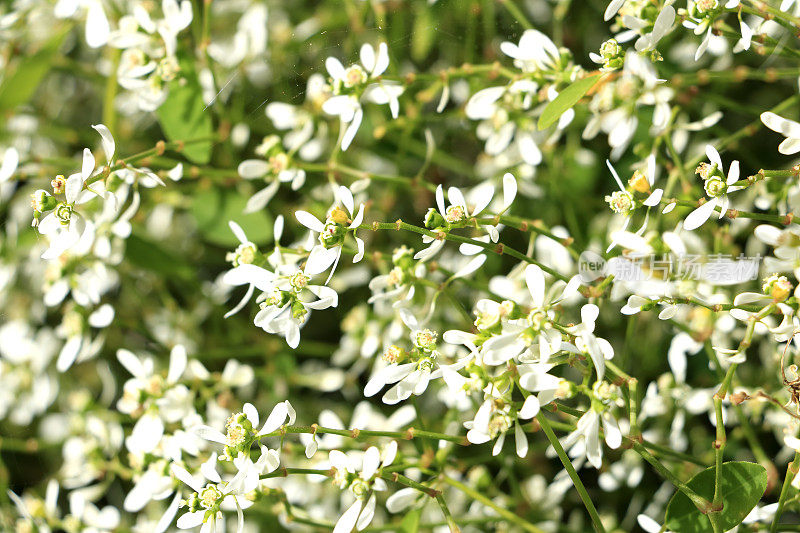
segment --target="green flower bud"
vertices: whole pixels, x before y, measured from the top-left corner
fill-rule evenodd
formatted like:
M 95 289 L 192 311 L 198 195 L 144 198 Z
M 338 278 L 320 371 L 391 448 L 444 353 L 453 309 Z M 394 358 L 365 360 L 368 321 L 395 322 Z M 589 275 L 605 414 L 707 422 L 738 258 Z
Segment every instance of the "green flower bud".
M 429 229 L 433 229 L 441 227 L 445 225 L 445 220 L 437 210 L 433 208 L 429 208 L 424 220 L 425 227 Z
M 62 202 L 57 205 L 54 212 L 56 217 L 64 227 L 69 224 L 73 210 L 71 205 Z
M 727 186 L 725 182 L 720 178 L 716 176 L 712 176 L 711 178 L 706 181 L 704 186 L 706 194 L 711 198 L 713 198 L 722 194 L 727 190 Z

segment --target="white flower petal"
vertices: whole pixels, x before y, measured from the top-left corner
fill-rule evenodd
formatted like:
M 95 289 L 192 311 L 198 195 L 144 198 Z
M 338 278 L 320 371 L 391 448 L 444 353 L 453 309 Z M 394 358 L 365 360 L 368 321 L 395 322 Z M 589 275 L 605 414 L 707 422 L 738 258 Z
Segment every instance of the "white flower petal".
M 135 377 L 142 379 L 146 379 L 148 376 L 145 367 L 140 359 L 135 354 L 128 350 L 124 349 L 119 349 L 117 352 L 117 358 L 124 368 L 130 372 Z
M 238 165 L 237 172 L 243 179 L 254 179 L 263 177 L 268 174 L 270 169 L 269 165 L 266 161 L 258 159 L 251 159 L 243 161 Z
M 90 177 L 95 168 L 95 159 L 93 155 L 89 149 L 85 148 L 83 152 L 83 157 L 81 171 L 81 176 L 84 181 Z
M 530 419 L 536 416 L 540 409 L 540 403 L 538 399 L 535 395 L 529 395 L 526 399 L 522 407 L 519 412 L 519 417 L 523 419 Z
M 304 226 L 320 234 L 324 229 L 324 223 L 311 214 L 305 211 L 300 210 L 295 212 L 295 216 L 300 223 Z
M 108 163 L 112 163 L 115 152 L 115 141 L 108 127 L 102 124 L 91 125 L 101 136 L 103 148 L 106 155 L 106 159 Z
M 351 533 L 356 524 L 361 511 L 362 504 L 362 500 L 357 499 L 342 515 L 337 522 L 333 530 L 333 533 Z
M 523 458 L 527 455 L 528 449 L 528 442 L 524 432 L 519 424 L 515 422 L 514 426 L 515 434 L 515 442 L 516 452 L 519 457 Z
M 188 512 L 178 518 L 176 525 L 181 529 L 191 529 L 199 526 L 203 524 L 205 513 L 205 509 L 200 511 L 190 513 Z
M 612 0 L 607 7 L 604 13 L 604 20 L 607 21 L 611 20 L 618 12 L 624 4 L 626 0 Z
M 374 69 L 375 65 L 375 52 L 373 48 L 370 44 L 364 43 L 360 50 L 360 60 L 366 71 L 371 73 Z
M 772 112 L 765 112 L 760 115 L 761 120 L 768 128 L 785 136 L 788 137 L 800 138 L 800 123 L 786 119 Z
M 544 274 L 541 268 L 537 265 L 533 264 L 529 264 L 525 270 L 525 278 L 526 284 L 531 295 L 534 307 L 540 307 L 544 304 L 545 290 L 545 283 Z
M 243 244 L 249 242 L 244 232 L 239 224 L 234 221 L 229 221 L 228 223 L 229 227 L 238 240 Z
M 0 184 L 10 179 L 16 170 L 19 162 L 19 154 L 15 148 L 11 147 L 4 152 L 2 164 L 0 167 Z
M 288 415 L 288 410 L 286 404 L 282 402 L 278 404 L 274 407 L 264 425 L 258 433 L 260 435 L 264 435 L 275 431 L 284 424 Z
M 503 204 L 502 211 L 506 211 L 512 204 L 517 194 L 517 183 L 515 178 L 511 173 L 506 173 L 503 177 Z
M 708 220 L 714 211 L 717 205 L 717 198 L 713 198 L 691 212 L 686 218 L 684 222 L 684 229 L 691 231 L 700 227 Z

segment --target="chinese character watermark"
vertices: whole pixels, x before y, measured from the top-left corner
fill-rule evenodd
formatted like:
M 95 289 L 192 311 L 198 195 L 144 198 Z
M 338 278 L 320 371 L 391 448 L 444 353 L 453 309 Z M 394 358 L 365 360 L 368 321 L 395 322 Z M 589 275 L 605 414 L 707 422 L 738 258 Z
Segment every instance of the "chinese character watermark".
M 648 281 L 669 281 L 686 280 L 701 281 L 716 285 L 732 285 L 758 279 L 762 257 L 758 254 L 754 256 L 723 254 L 702 255 L 696 254 L 633 254 L 615 257 L 606 261 L 600 254 L 586 250 L 579 256 L 579 275 L 584 282 L 590 283 L 600 278 L 613 275 L 615 280 L 627 282 Z

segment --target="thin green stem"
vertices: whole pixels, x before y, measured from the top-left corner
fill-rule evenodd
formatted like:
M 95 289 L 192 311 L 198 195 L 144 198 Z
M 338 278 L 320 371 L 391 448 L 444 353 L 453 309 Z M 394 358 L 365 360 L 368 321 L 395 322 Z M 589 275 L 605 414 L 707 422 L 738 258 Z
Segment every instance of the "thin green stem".
M 716 143 L 716 148 L 720 151 L 743 138 L 753 136 L 763 125 L 759 117 L 735 132 Z M 779 114 L 783 111 L 790 108 L 800 102 L 800 93 L 793 95 L 769 110 L 774 113 Z M 697 156 L 694 160 L 686 164 L 685 168 L 695 168 L 699 163 L 705 159 L 705 153 Z
M 533 232 L 547 237 L 565 247 L 572 256 L 577 259 L 580 255 L 574 247 L 574 239 L 570 237 L 565 238 L 559 237 L 554 234 L 539 220 L 529 220 L 518 217 L 503 215 L 499 215 L 492 217 L 482 217 L 475 220 L 477 224 L 484 225 L 489 224 L 493 225 L 502 224 L 509 226 L 524 232 Z
M 417 490 L 433 498 L 435 498 L 442 493 L 440 492 L 396 472 L 387 472 L 385 473 L 381 473 L 380 477 L 385 480 L 395 482 Z
M 671 482 L 675 487 L 686 495 L 701 512 L 707 513 L 711 505 L 709 501 L 698 494 L 684 483 L 670 470 L 661 463 L 640 443 L 633 441 L 633 449 L 639 453 L 663 478 Z
M 436 191 L 436 186 L 429 182 L 420 179 L 401 176 L 378 174 L 360 170 L 339 163 L 331 164 L 309 163 L 300 163 L 296 166 L 305 170 L 315 172 L 328 172 L 341 173 L 352 177 L 356 179 L 366 179 L 399 185 L 405 187 L 415 187 L 420 186 L 432 191 Z
M 305 468 L 285 467 L 281 467 L 276 470 L 267 474 L 261 475 L 259 479 L 266 479 L 282 477 L 286 477 L 290 475 L 318 475 L 331 476 L 331 469 L 313 469 Z
M 363 224 L 357 229 L 371 230 L 375 231 L 380 230 L 406 230 L 440 240 L 444 239 L 455 242 L 469 244 L 477 246 L 500 255 L 506 255 L 525 262 L 539 266 L 545 272 L 558 279 L 565 281 L 570 280 L 566 276 L 530 257 L 516 250 L 499 243 L 498 244 L 488 243 L 470 238 L 443 232 L 436 232 L 398 220 L 397 222 L 375 222 L 371 224 Z
M 774 223 L 784 225 L 789 225 L 792 221 L 792 217 L 777 215 L 766 213 L 760 213 L 731 209 L 727 209 L 724 215 L 731 219 L 738 218 L 744 218 Z M 665 205 L 670 204 L 675 204 L 679 206 L 695 208 L 702 204 L 698 202 L 687 201 L 674 198 L 664 199 L 661 203 Z M 717 205 L 713 211 L 718 214 L 721 213 L 721 208 Z
M 514 19 L 522 25 L 526 29 L 532 29 L 533 25 L 524 14 L 520 8 L 511 0 L 500 0 L 500 2 Z
M 795 453 L 793 461 L 788 465 L 781 491 L 779 498 L 778 505 L 772 522 L 770 528 L 770 533 L 775 533 L 778 529 L 780 517 L 783 511 L 791 486 L 792 481 L 800 466 L 800 451 Z
M 460 529 L 452 515 L 442 494 L 440 492 L 436 497 L 437 502 L 441 509 L 451 533 L 460 533 Z
M 110 73 L 106 81 L 102 113 L 103 123 L 111 132 L 113 137 L 116 133 L 116 119 L 115 100 L 118 88 L 117 77 L 117 72 L 121 54 L 120 50 L 115 48 L 110 48 L 109 52 L 111 65 L 110 69 Z
M 317 433 L 324 434 L 333 434 L 358 440 L 365 439 L 369 437 L 387 437 L 395 439 L 411 440 L 417 438 L 443 440 L 463 445 L 467 444 L 464 437 L 411 428 L 403 432 L 393 431 L 384 431 L 362 430 L 357 429 L 349 430 L 330 428 L 314 425 L 310 426 L 287 426 L 277 431 L 261 436 L 268 437 L 281 436 L 285 434 L 295 434 L 304 433 L 313 434 Z
M 519 526 L 526 531 L 533 533 L 545 533 L 542 529 L 529 522 L 506 508 L 498 504 L 480 492 L 456 480 L 441 474 L 438 479 L 456 489 L 480 503 L 495 510 L 498 514 L 506 520 Z M 435 475 L 433 471 L 423 470 L 423 472 L 431 475 Z
M 117 170 L 124 168 L 129 164 L 135 163 L 151 156 L 163 154 L 165 150 L 170 150 L 181 151 L 185 146 L 205 142 L 218 140 L 217 135 L 211 135 L 192 139 L 166 142 L 161 141 L 154 147 L 119 160 L 114 164 L 106 168 L 106 170 L 91 177 L 86 180 L 85 185 L 89 185 L 106 178 L 111 173 Z
M 605 531 L 598 513 L 587 491 L 570 460 L 552 429 L 548 420 L 541 410 L 536 416 L 536 418 L 571 479 L 580 497 L 590 516 L 595 529 L 599 533 L 604 533 Z

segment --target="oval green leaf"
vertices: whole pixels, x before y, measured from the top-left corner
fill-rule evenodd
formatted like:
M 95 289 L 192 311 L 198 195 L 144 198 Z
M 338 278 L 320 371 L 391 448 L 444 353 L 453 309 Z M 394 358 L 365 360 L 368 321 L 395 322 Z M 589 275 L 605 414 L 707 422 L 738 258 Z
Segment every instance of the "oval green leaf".
M 42 48 L 27 57 L 21 57 L 12 71 L 6 74 L 0 86 L 0 110 L 10 110 L 29 101 L 45 76 L 49 71 L 64 39 L 69 30 L 63 28 L 56 31 L 54 36 L 44 44 Z
M 717 514 L 717 520 L 722 530 L 727 531 L 740 524 L 760 500 L 767 488 L 768 476 L 766 469 L 759 464 L 748 462 L 728 462 L 722 464 L 721 486 L 723 503 L 723 510 Z M 701 513 L 686 495 L 679 491 L 671 499 L 666 511 L 665 524 L 668 530 L 678 533 L 714 533 L 708 516 Z M 697 493 L 710 501 L 713 499 L 716 467 L 711 467 L 694 476 L 687 485 Z
M 206 137 L 211 137 L 213 130 L 211 116 L 202 98 L 202 91 L 196 74 L 181 63 L 182 77 L 170 83 L 168 96 L 156 113 L 166 137 L 169 141 L 183 141 Z M 209 141 L 187 144 L 181 152 L 191 161 L 198 164 L 209 163 L 213 144 Z
M 430 52 L 435 42 L 437 26 L 431 11 L 431 7 L 424 3 L 419 3 L 417 8 L 417 12 L 412 31 L 411 44 L 411 55 L 414 60 L 420 62 L 424 60 Z
M 538 129 L 541 130 L 548 128 L 558 120 L 560 116 L 575 105 L 600 79 L 603 74 L 596 74 L 576 81 L 560 92 L 556 98 L 548 103 L 538 120 Z
M 421 509 L 415 509 L 407 512 L 404 518 L 399 526 L 399 531 L 402 533 L 417 533 L 419 530 L 419 526 L 421 514 Z
M 145 270 L 151 271 L 165 278 L 191 280 L 195 274 L 190 265 L 179 256 L 164 248 L 158 243 L 144 237 L 135 231 L 126 239 L 126 257 L 131 264 Z
M 232 220 L 241 226 L 249 241 L 259 245 L 267 244 L 272 240 L 273 230 L 273 221 L 266 210 L 245 214 L 243 213 L 248 199 L 230 191 L 222 191 L 215 188 L 197 192 L 192 203 L 190 210 L 197 223 L 199 231 L 206 241 L 222 247 L 235 247 L 240 243 L 229 227 L 228 222 Z

